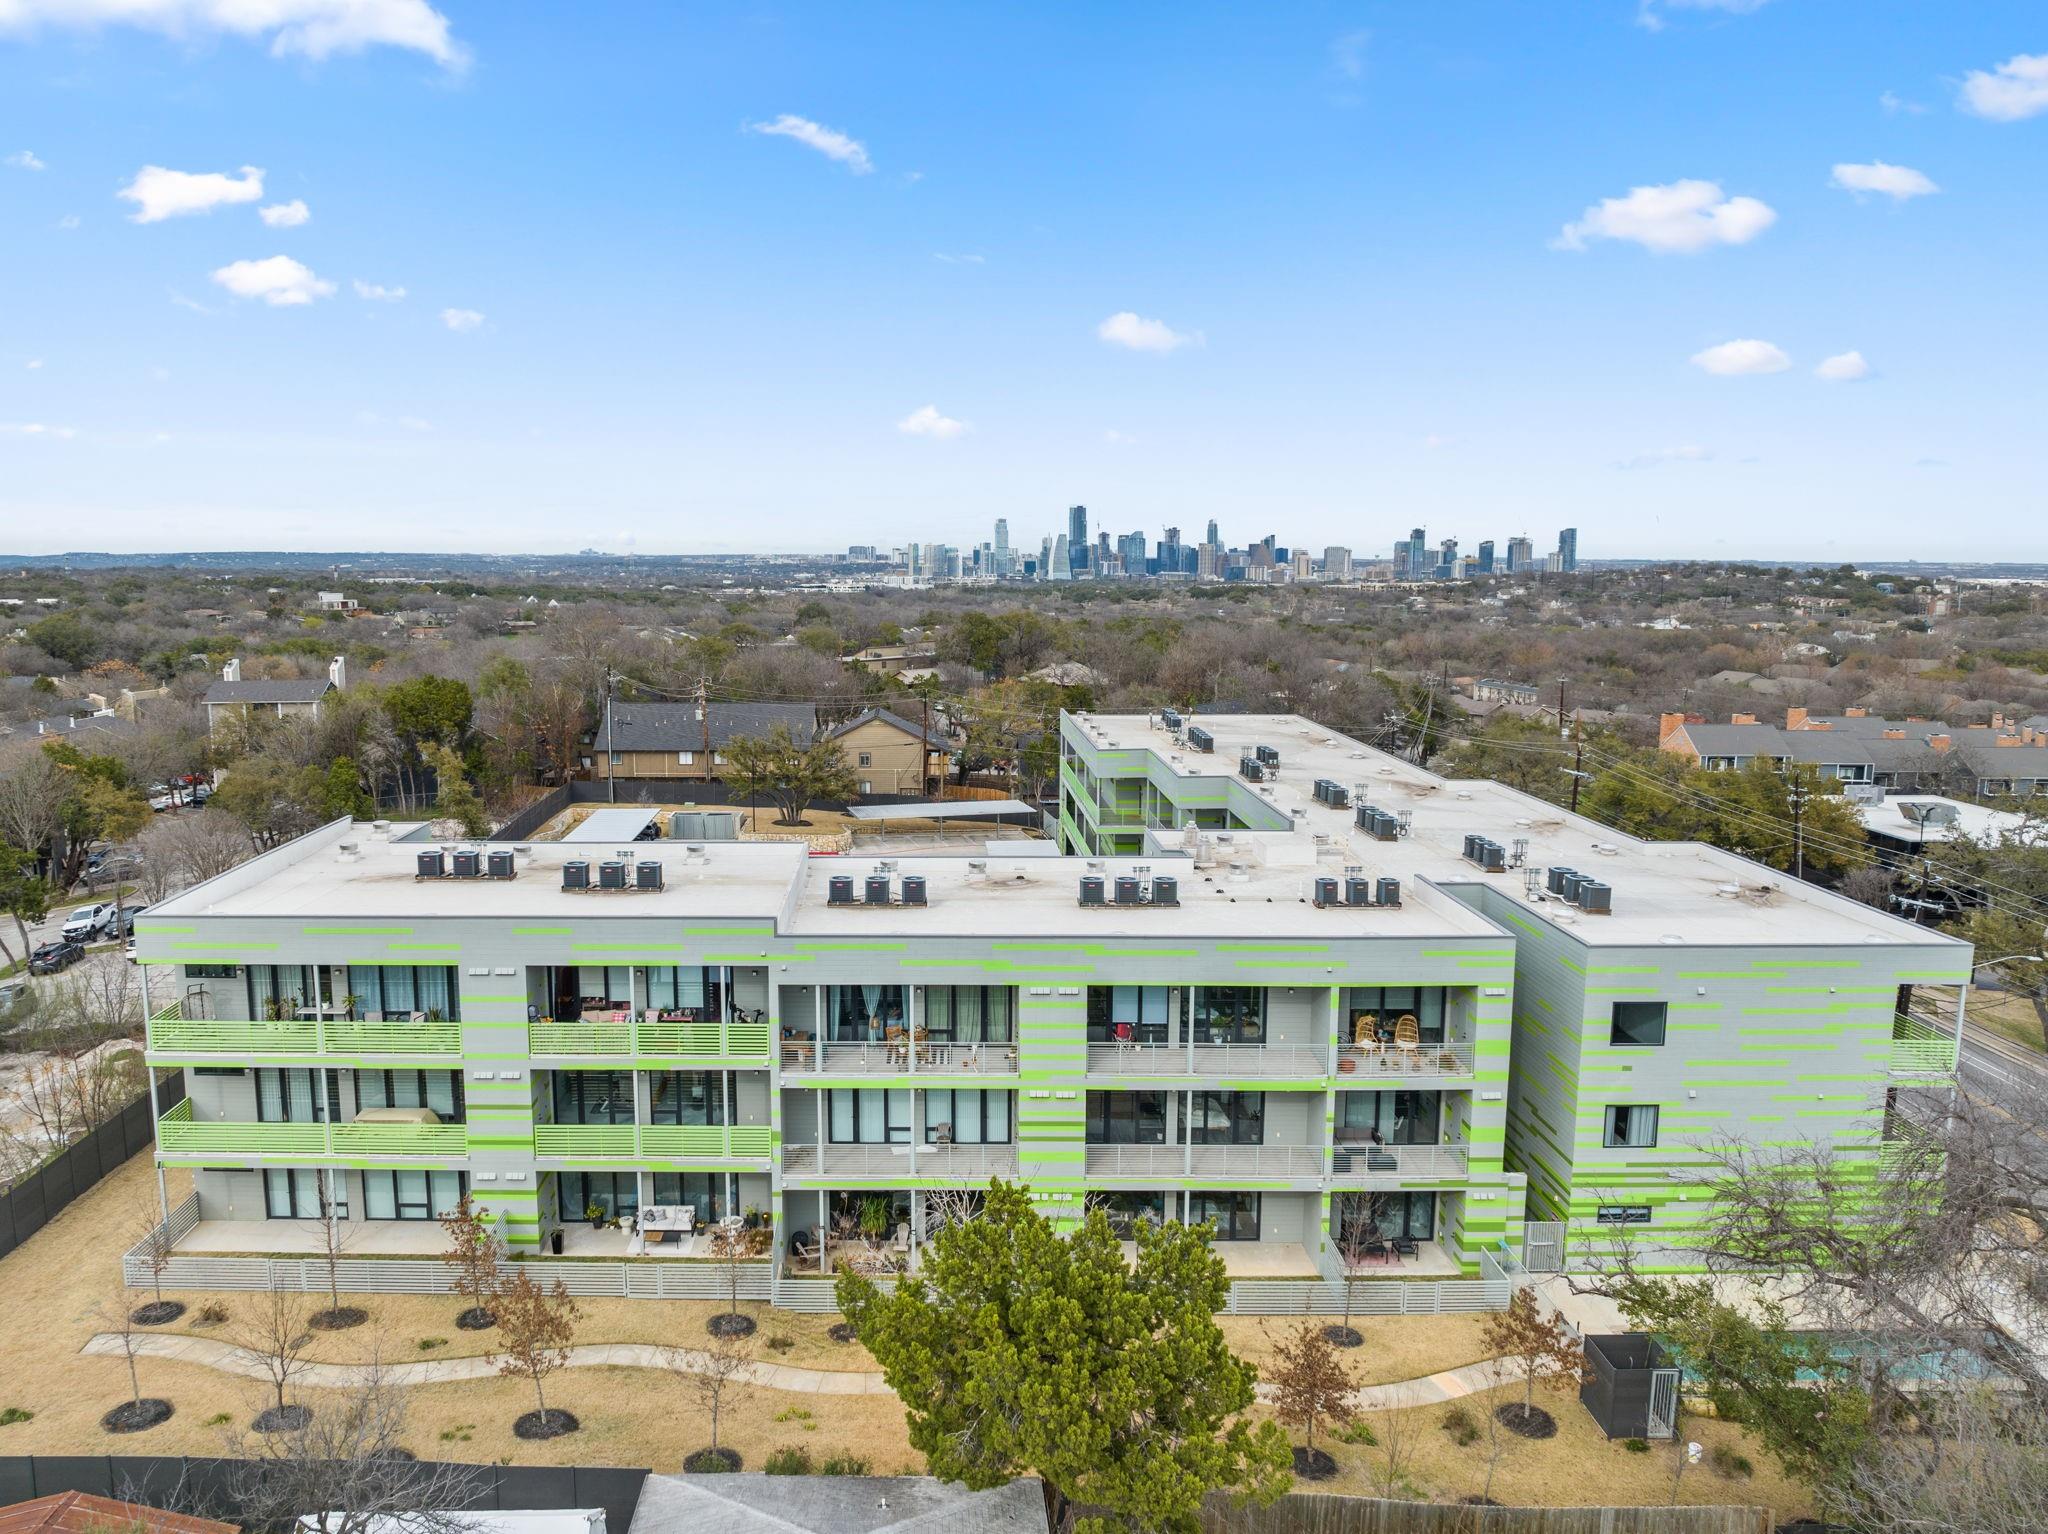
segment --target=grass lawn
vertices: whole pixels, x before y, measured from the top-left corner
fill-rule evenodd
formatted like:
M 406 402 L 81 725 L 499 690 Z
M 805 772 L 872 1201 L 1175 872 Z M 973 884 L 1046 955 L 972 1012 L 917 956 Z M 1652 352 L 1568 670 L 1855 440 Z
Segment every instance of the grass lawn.
M 139 1435 L 116 1438 L 99 1429 L 99 1415 L 128 1397 L 127 1366 L 118 1358 L 80 1357 L 85 1338 L 109 1327 L 106 1312 L 148 1297 L 119 1287 L 118 1258 L 155 1207 L 154 1172 L 139 1156 L 92 1190 L 0 1264 L 0 1293 L 7 1296 L 0 1406 L 30 1409 L 34 1419 L 0 1427 L 0 1454 L 220 1453 L 225 1425 L 245 1423 L 263 1403 L 259 1385 L 192 1364 L 145 1358 L 138 1365 L 144 1391 L 173 1401 L 173 1420 Z M 561 1371 L 547 1383 L 548 1403 L 578 1415 L 583 1431 L 538 1445 L 513 1439 L 511 1421 L 536 1403 L 526 1381 L 494 1378 L 418 1387 L 412 1391 L 406 1445 L 419 1455 L 479 1462 L 645 1466 L 668 1472 L 708 1439 L 706 1409 L 685 1382 L 644 1369 L 582 1368 Z M 728 1392 L 722 1436 L 754 1468 L 774 1448 L 802 1444 L 816 1461 L 835 1455 L 858 1455 L 878 1473 L 919 1473 L 922 1459 L 909 1447 L 902 1409 L 892 1397 L 822 1396 L 734 1385 Z M 1673 1458 L 1667 1445 L 1638 1456 L 1607 1442 L 1575 1399 L 1546 1399 L 1560 1422 L 1556 1438 L 1535 1444 L 1507 1435 L 1492 1494 L 1499 1500 L 1559 1504 L 1668 1502 Z M 372 1314 L 370 1324 L 345 1333 L 317 1334 L 310 1356 L 331 1361 L 407 1361 L 482 1353 L 490 1335 L 459 1332 L 455 1297 L 351 1296 Z M 1478 1360 L 1480 1318 L 1473 1315 L 1363 1318 L 1366 1345 L 1345 1357 L 1361 1384 L 1411 1378 Z M 584 1300 L 577 1342 L 631 1341 L 701 1345 L 713 1301 Z M 1486 1475 L 1486 1439 L 1461 1449 L 1439 1427 L 1444 1407 L 1400 1413 L 1412 1445 L 1405 1477 L 1414 1495 L 1452 1500 L 1478 1491 Z M 1704 1464 L 1686 1470 L 1678 1492 L 1682 1502 L 1751 1502 L 1788 1514 L 1805 1509 L 1804 1497 L 1734 1427 L 1698 1421 L 1687 1432 L 1705 1445 L 1734 1444 L 1755 1464 L 1754 1478 L 1726 1479 Z M 873 1359 L 857 1344 L 833 1344 L 825 1332 L 837 1317 L 795 1314 L 748 1303 L 759 1324 L 754 1357 L 815 1368 L 872 1369 Z M 188 1315 L 164 1330 L 232 1338 L 237 1318 L 252 1313 L 257 1296 L 185 1293 Z M 1333 1442 L 1340 1477 L 1311 1489 L 1370 1494 L 1386 1450 Z M 1221 1322 L 1232 1344 L 1255 1363 L 1266 1360 L 1294 1321 L 1227 1318 Z M 198 1308 L 209 1301 L 226 1307 L 231 1320 L 211 1328 L 193 1325 Z M 168 1173 L 173 1201 L 188 1191 L 185 1174 Z M 1385 1441 L 1386 1417 L 1376 1413 L 1369 1421 Z M 792 1340 L 783 1352 L 767 1346 L 777 1336 Z M 1479 1421 L 1482 1397 L 1465 1403 Z
M 1967 1013 L 1968 1021 L 2005 1040 L 2035 1054 L 2043 1053 L 2044 1045 L 2042 1022 L 2033 1005 L 2024 998 L 2005 992 L 1978 990 L 1971 994 Z

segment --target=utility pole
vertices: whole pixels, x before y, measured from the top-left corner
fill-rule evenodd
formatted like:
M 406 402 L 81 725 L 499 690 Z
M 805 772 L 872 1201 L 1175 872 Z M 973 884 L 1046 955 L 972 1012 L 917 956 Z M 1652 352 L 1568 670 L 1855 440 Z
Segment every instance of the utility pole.
M 701 673 L 695 691 L 695 705 L 698 719 L 701 725 L 701 735 L 704 764 L 703 775 L 708 784 L 713 774 L 713 760 L 711 726 L 709 721 L 707 687 L 706 679 Z
M 922 751 L 919 773 L 919 793 L 928 792 L 931 749 L 931 700 L 928 693 L 922 697 Z M 943 783 L 940 783 L 940 796 L 943 800 Z
M 1583 745 L 1581 725 L 1575 718 L 1572 727 L 1572 735 L 1574 746 L 1574 766 L 1572 771 L 1571 812 L 1577 815 L 1580 788 L 1587 775 L 1583 772 Z
M 616 770 L 612 748 L 613 737 L 612 728 L 614 673 L 607 663 L 604 678 L 604 718 L 605 734 L 604 749 L 605 771 L 608 788 L 608 802 L 616 804 Z
M 1789 776 L 1790 796 L 1794 824 L 1795 858 L 1794 870 L 1795 878 L 1803 880 L 1803 807 L 1807 797 L 1807 791 L 1797 778 L 1795 773 Z

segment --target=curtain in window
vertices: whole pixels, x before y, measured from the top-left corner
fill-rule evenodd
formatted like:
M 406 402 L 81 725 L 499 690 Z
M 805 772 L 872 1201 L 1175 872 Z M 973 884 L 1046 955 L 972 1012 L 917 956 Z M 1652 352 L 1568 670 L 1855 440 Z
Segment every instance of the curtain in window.
M 275 1123 L 306 1123 L 327 1122 L 338 1110 L 338 1093 L 332 1072 L 314 1068 L 264 1068 L 256 1070 L 259 1121 Z
M 656 1173 L 653 1178 L 654 1203 L 665 1206 L 690 1205 L 694 1207 L 698 1222 L 705 1225 L 723 1214 L 725 1174 L 694 1173 L 682 1174 Z
M 910 1092 L 906 1089 L 835 1089 L 828 1094 L 830 1142 L 853 1144 L 908 1143 L 910 1138 Z
M 925 1143 L 933 1143 L 941 1126 L 949 1127 L 952 1141 L 957 1144 L 1008 1144 L 1011 1139 L 1010 1092 L 973 1089 L 951 1090 L 942 1089 L 924 1092 L 923 1137 Z
M 314 978 L 311 968 L 303 966 L 250 965 L 246 973 L 251 1020 L 265 1020 L 277 1016 L 291 1017 L 301 1007 L 310 1006 L 313 1000 Z
M 325 1217 L 321 1205 L 320 1172 L 312 1169 L 266 1169 L 264 1174 L 266 1217 L 276 1219 L 321 1219 Z M 334 1218 L 341 1220 L 349 1219 L 345 1174 L 335 1172 L 329 1175 L 329 1196 L 332 1200 Z

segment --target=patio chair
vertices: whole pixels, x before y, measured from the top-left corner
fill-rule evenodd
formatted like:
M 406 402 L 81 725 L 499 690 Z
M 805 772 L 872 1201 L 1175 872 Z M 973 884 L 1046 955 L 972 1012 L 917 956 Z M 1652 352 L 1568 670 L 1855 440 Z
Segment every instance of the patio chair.
M 899 1222 L 896 1228 L 893 1244 L 893 1250 L 906 1254 L 910 1248 L 910 1225 L 906 1222 Z
M 1405 1067 L 1413 1070 L 1419 1062 L 1420 1050 L 1419 1021 L 1412 1015 L 1404 1014 L 1395 1021 L 1394 1047 L 1401 1053 Z
M 812 1232 L 808 1228 L 793 1231 L 790 1238 L 789 1255 L 798 1262 L 811 1262 L 818 1256 L 818 1249 L 813 1240 Z
M 1413 1237 L 1395 1237 L 1392 1243 L 1393 1248 L 1397 1256 L 1405 1258 L 1419 1258 L 1419 1242 Z
M 1365 1242 L 1362 1255 L 1362 1261 L 1377 1260 L 1384 1263 L 1388 1260 L 1389 1250 L 1388 1244 L 1383 1240 L 1376 1237 Z

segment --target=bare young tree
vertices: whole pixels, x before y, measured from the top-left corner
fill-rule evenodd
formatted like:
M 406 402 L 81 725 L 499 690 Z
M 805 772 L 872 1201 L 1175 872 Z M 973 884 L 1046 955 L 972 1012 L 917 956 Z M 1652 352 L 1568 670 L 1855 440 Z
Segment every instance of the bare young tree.
M 255 1417 L 254 1428 L 259 1433 L 300 1431 L 314 1417 L 310 1406 L 288 1402 L 289 1387 L 307 1371 L 312 1361 L 306 1356 L 313 1340 L 309 1325 L 308 1305 L 300 1294 L 274 1286 L 257 1296 L 233 1332 L 234 1341 L 258 1366 L 275 1400 Z
M 114 1300 L 95 1308 L 94 1315 L 104 1335 L 115 1339 L 130 1376 L 131 1398 L 105 1413 L 101 1419 L 102 1428 L 110 1433 L 128 1433 L 142 1431 L 169 1419 L 173 1412 L 172 1403 L 161 1398 L 145 1397 L 141 1391 L 137 1361 L 146 1334 L 140 1330 L 133 1311 L 126 1303 L 125 1296 L 117 1295 Z
M 458 1329 L 484 1331 L 496 1323 L 490 1304 L 502 1281 L 502 1247 L 485 1216 L 474 1204 L 470 1194 L 465 1191 L 456 1209 L 439 1221 L 451 1244 L 442 1260 L 453 1269 L 456 1292 L 470 1300 L 471 1304 L 456 1317 Z
M 709 1348 L 702 1350 L 671 1348 L 663 1350 L 664 1363 L 675 1378 L 703 1405 L 708 1417 L 710 1437 L 709 1445 L 686 1456 L 682 1467 L 688 1472 L 712 1467 L 707 1462 L 717 1461 L 730 1471 L 741 1468 L 738 1452 L 722 1447 L 719 1438 L 722 1410 L 730 1386 L 748 1372 L 752 1359 L 743 1339 L 714 1333 Z
M 734 1225 L 721 1221 L 711 1232 L 712 1256 L 720 1265 L 728 1300 L 728 1311 L 710 1318 L 708 1329 L 714 1337 L 744 1337 L 756 1331 L 756 1321 L 739 1310 L 739 1288 L 751 1251 L 746 1231 Z
M 34 1167 L 118 1114 L 143 1086 L 139 1071 L 112 1058 L 120 1050 L 105 1046 L 82 1053 L 31 1060 L 14 1073 L 0 1093 L 0 1173 L 8 1179 Z
M 572 1413 L 548 1408 L 544 1394 L 545 1378 L 568 1364 L 575 1326 L 582 1313 L 559 1278 L 545 1286 L 536 1282 L 523 1267 L 515 1267 L 510 1277 L 499 1286 L 493 1306 L 499 1325 L 498 1347 L 491 1354 L 502 1376 L 529 1379 L 534 1385 L 538 1410 L 517 1420 L 514 1434 L 527 1439 L 551 1438 L 575 1431 L 580 1425 Z
M 246 828 L 232 817 L 207 814 L 182 814 L 160 817 L 140 838 L 143 860 L 140 882 L 144 898 L 153 903 L 188 887 L 220 875 L 254 855 L 256 847 Z
M 1417 1422 L 1414 1410 L 1396 1408 L 1381 1412 L 1373 1425 L 1374 1436 L 1381 1453 L 1372 1470 L 1372 1483 L 1379 1496 L 1386 1499 L 1398 1498 L 1409 1493 L 1409 1473 L 1417 1448 Z
M 186 1308 L 183 1303 L 164 1299 L 162 1287 L 163 1277 L 170 1265 L 175 1249 L 169 1226 L 154 1203 L 144 1200 L 136 1205 L 133 1224 L 140 1234 L 130 1249 L 140 1257 L 150 1273 L 154 1297 L 152 1301 L 134 1309 L 132 1318 L 136 1324 L 148 1326 L 163 1325 L 181 1316 Z
M 1354 1347 L 1363 1345 L 1364 1337 L 1353 1324 L 1355 1287 L 1372 1242 L 1368 1234 L 1369 1226 L 1361 1210 L 1354 1212 L 1346 1208 L 1347 1200 L 1339 1200 L 1335 1247 L 1342 1269 L 1340 1280 L 1345 1304 L 1341 1327 L 1327 1328 L 1332 1344 L 1342 1347 Z
M 359 1236 L 362 1227 L 343 1217 L 342 1201 L 335 1192 L 334 1179 L 341 1175 L 336 1169 L 326 1168 L 316 1171 L 319 1217 L 313 1229 L 320 1243 L 320 1255 L 328 1279 L 330 1307 L 309 1317 L 309 1323 L 314 1329 L 324 1331 L 344 1330 L 361 1324 L 368 1319 L 368 1313 L 361 1307 L 342 1305 L 340 1297 L 340 1264 Z

